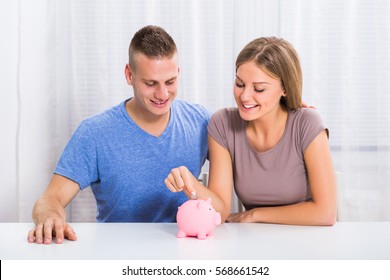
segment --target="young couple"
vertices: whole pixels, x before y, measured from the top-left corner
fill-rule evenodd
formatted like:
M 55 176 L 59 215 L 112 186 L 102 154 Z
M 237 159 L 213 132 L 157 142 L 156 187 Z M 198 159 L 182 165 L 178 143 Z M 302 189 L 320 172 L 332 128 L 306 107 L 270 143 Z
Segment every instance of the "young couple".
M 328 131 L 316 110 L 302 107 L 302 75 L 298 56 L 291 44 L 280 38 L 271 37 L 255 39 L 240 52 L 236 61 L 236 76 L 233 89 L 237 107 L 219 110 L 211 116 L 204 107 L 176 100 L 179 75 L 178 52 L 174 41 L 165 30 L 157 26 L 147 26 L 137 31 L 131 41 L 129 49 L 129 61 L 125 68 L 125 76 L 128 84 L 133 87 L 133 97 L 106 111 L 83 121 L 72 136 L 57 165 L 49 185 L 34 205 L 33 216 L 35 226 L 28 234 L 28 242 L 50 244 L 55 236 L 55 243 L 62 243 L 64 238 L 76 240 L 74 229 L 66 222 L 65 208 L 80 191 L 90 185 L 97 201 L 97 222 L 175 222 L 177 208 L 195 193 L 199 199 L 212 198 L 214 208 L 221 213 L 223 222 L 256 222 L 307 225 L 333 225 L 336 215 L 336 186 L 328 140 Z M 210 163 L 208 187 L 200 184 L 197 179 L 208 155 Z M 245 212 L 231 213 L 232 186 L 245 207 Z

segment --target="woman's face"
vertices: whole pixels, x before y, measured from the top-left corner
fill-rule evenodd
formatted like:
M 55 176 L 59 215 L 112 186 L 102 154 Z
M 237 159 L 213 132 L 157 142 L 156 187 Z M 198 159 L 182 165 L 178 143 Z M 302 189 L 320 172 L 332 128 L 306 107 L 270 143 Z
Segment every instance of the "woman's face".
M 280 80 L 271 76 L 261 69 L 252 61 L 245 63 L 238 67 L 236 74 L 234 89 L 234 94 L 241 118 L 248 121 L 256 120 L 265 116 L 281 107 L 280 102 L 281 96 L 285 96 L 285 92 L 281 84 Z

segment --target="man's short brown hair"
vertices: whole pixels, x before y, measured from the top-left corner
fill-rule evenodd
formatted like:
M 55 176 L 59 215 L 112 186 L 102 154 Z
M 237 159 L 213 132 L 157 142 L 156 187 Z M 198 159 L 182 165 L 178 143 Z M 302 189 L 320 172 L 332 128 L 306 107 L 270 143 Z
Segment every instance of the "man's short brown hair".
M 130 67 L 134 70 L 136 69 L 136 63 L 135 59 L 138 54 L 142 54 L 149 58 L 157 59 L 166 57 L 170 58 L 177 52 L 177 48 L 175 43 L 171 36 L 162 28 L 158 26 L 149 25 L 142 28 L 136 32 L 131 41 L 129 48 L 129 63 Z

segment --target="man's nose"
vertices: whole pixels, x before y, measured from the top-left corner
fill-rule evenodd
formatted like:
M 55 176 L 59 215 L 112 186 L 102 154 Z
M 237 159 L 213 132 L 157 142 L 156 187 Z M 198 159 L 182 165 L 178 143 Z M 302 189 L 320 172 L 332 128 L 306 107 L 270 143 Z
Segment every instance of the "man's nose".
M 168 88 L 164 85 L 159 85 L 156 90 L 155 95 L 156 98 L 163 100 L 167 99 L 169 96 Z

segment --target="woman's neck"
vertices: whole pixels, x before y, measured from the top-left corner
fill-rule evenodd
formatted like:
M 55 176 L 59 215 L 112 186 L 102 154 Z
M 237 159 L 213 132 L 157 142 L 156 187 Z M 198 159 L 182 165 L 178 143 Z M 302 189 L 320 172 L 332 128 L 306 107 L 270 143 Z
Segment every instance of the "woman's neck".
M 256 150 L 260 152 L 264 152 L 273 148 L 280 140 L 283 136 L 287 121 L 288 115 L 288 111 L 281 107 L 276 110 L 259 119 L 248 122 L 246 133 L 249 141 L 252 146 Z

